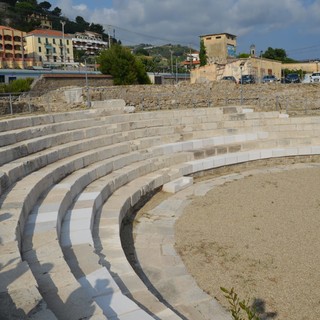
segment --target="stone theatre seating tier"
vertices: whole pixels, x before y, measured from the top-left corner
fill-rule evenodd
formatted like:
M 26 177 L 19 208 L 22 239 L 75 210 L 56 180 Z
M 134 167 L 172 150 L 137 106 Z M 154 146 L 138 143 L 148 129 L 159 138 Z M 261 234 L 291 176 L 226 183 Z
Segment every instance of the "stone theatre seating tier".
M 213 169 L 222 166 L 266 158 L 302 155 L 316 155 L 320 153 L 319 117 L 289 118 L 277 112 L 257 113 L 241 107 L 228 107 L 106 115 L 103 109 L 11 119 L 0 121 L 0 287 L 0 294 L 4 302 L 0 308 L 0 313 L 35 319 L 77 319 L 81 318 L 100 319 L 205 319 L 212 314 L 217 319 L 230 319 L 229 315 L 212 299 L 198 288 L 192 279 L 180 265 L 172 265 L 172 272 L 176 273 L 179 281 L 171 283 L 175 295 L 163 295 L 160 289 L 155 287 L 144 274 L 137 274 L 127 259 L 120 236 L 123 219 L 130 216 L 134 207 L 149 194 L 164 186 L 168 192 L 175 192 L 192 182 L 191 175 L 197 172 Z M 161 237 L 162 228 L 156 236 Z M 165 259 L 175 259 L 170 255 Z

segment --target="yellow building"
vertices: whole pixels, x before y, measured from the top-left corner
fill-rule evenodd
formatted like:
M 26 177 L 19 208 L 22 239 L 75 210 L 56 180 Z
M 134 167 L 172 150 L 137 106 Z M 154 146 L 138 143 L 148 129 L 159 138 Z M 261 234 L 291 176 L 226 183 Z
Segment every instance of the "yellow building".
M 29 58 L 34 59 L 34 66 L 55 67 L 59 67 L 63 66 L 65 67 L 74 65 L 73 45 L 72 40 L 72 36 L 59 31 L 53 30 L 49 30 L 39 29 L 26 34 L 25 38 L 26 42 L 26 50 Z
M 40 23 L 39 28 L 44 29 L 52 29 L 52 21 L 47 17 L 49 16 L 41 14 L 35 13 L 33 13 L 27 17 L 27 21 L 29 22 L 36 21 Z
M 296 70 L 301 70 L 307 73 L 319 72 L 320 70 L 320 61 L 312 61 L 308 62 L 304 62 L 288 63 L 283 63 L 282 67 L 283 69 Z
M 0 26 L 0 68 L 4 69 L 5 68 L 24 68 L 32 65 L 32 59 L 28 58 L 25 49 L 25 44 L 24 37 L 26 33 L 9 27 L 4 26 Z
M 209 63 L 214 63 L 225 64 L 229 58 L 236 58 L 236 48 L 237 44 L 236 40 L 236 36 L 228 33 L 222 33 L 220 34 L 212 34 L 204 35 L 200 36 L 200 41 L 203 41 L 205 47 L 208 60 Z
M 235 59 L 225 64 L 219 64 L 215 63 L 211 64 L 192 70 L 191 75 L 191 83 L 194 83 L 206 81 L 218 81 L 224 76 L 234 76 L 238 81 L 242 75 L 253 75 L 257 83 L 261 82 L 262 77 L 266 75 L 275 75 L 277 79 L 281 79 L 282 63 L 279 61 L 255 57 L 250 57 L 243 59 Z

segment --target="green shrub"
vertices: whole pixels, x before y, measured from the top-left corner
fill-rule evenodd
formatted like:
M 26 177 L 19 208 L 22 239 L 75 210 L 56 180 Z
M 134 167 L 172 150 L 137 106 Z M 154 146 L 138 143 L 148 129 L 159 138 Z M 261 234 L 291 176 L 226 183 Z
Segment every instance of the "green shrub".
M 18 79 L 13 81 L 7 85 L 6 92 L 23 92 L 30 91 L 32 82 L 33 82 L 33 78 L 27 78 L 23 79 Z

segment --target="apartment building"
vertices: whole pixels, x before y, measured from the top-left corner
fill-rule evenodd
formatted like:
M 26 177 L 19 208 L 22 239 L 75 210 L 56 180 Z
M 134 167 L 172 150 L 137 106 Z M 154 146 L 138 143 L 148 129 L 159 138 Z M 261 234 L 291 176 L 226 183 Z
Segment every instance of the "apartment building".
M 203 41 L 206 51 L 209 63 L 213 63 L 224 64 L 231 58 L 236 58 L 236 48 L 237 44 L 236 40 L 236 36 L 228 33 L 221 33 L 219 34 L 212 34 L 204 35 L 200 36 L 200 40 Z
M 50 30 L 38 29 L 26 34 L 25 36 L 26 44 L 26 50 L 28 58 L 32 58 L 34 61 L 34 66 L 52 67 L 71 66 L 75 64 L 74 62 L 73 47 L 72 36 L 59 31 L 54 30 Z
M 86 31 L 82 33 L 78 32 L 73 35 L 72 39 L 74 50 L 81 50 L 85 51 L 87 55 L 94 55 L 92 56 L 98 55 L 99 51 L 106 49 L 108 49 L 109 45 L 109 43 L 103 40 L 101 35 L 97 33 L 89 31 Z
M 4 69 L 7 68 L 24 68 L 32 65 L 32 59 L 28 58 L 25 49 L 26 41 L 25 43 L 24 37 L 26 33 L 9 27 L 4 26 L 0 26 L 0 68 Z
M 35 21 L 39 22 L 39 28 L 44 29 L 52 29 L 52 21 L 47 17 L 49 16 L 41 14 L 35 13 L 33 13 L 27 17 L 27 20 L 28 22 Z

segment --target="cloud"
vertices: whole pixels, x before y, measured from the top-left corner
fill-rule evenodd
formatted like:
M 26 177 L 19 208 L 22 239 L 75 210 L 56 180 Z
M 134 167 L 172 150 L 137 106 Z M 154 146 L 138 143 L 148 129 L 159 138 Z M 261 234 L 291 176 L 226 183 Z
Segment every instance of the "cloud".
M 58 5 L 66 16 L 73 18 L 78 15 L 84 17 L 87 21 L 102 24 L 106 30 L 110 26 L 115 29 L 122 42 L 137 43 L 141 42 L 154 44 L 157 38 L 159 42 L 166 42 L 199 45 L 199 36 L 205 34 L 226 32 L 234 34 L 240 37 L 246 37 L 251 34 L 260 35 L 261 39 L 267 35 L 274 34 L 275 39 L 284 30 L 289 30 L 293 37 L 306 33 L 320 31 L 320 6 L 319 1 L 313 0 L 222 0 L 199 0 L 195 1 L 175 0 L 121 0 L 113 1 L 112 7 L 94 7 L 94 3 L 103 3 L 102 1 L 82 0 L 82 4 L 74 6 L 71 0 L 63 1 L 59 0 Z
M 108 9 L 107 11 L 95 10 L 91 16 L 99 23 L 105 23 L 121 27 L 141 33 L 155 35 L 161 38 L 186 39 L 191 36 L 196 37 L 202 34 L 210 33 L 229 32 L 238 35 L 243 35 L 257 28 L 263 32 L 292 25 L 306 19 L 307 13 L 302 0 L 254 0 L 226 0 L 222 1 L 218 0 L 200 0 L 187 3 L 182 0 L 164 0 L 160 1 L 150 0 L 120 0 L 115 2 L 112 10 Z
M 88 9 L 87 5 L 83 4 L 79 4 L 79 5 L 72 6 L 72 9 L 76 10 L 76 11 L 85 13 Z

